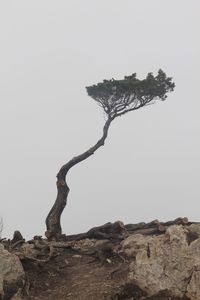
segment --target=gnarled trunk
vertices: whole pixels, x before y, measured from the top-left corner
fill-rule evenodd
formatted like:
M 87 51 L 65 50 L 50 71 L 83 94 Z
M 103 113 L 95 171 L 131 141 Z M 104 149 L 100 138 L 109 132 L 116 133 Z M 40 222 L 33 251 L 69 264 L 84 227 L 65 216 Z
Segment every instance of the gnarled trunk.
M 46 237 L 50 239 L 51 238 L 58 238 L 62 235 L 62 230 L 60 222 L 61 215 L 66 205 L 67 201 L 67 197 L 69 192 L 69 188 L 66 182 L 66 176 L 68 172 L 73 166 L 82 161 L 86 159 L 94 153 L 99 147 L 104 145 L 105 140 L 107 137 L 109 127 L 111 123 L 111 121 L 115 118 L 108 118 L 104 126 L 103 130 L 103 134 L 102 136 L 95 145 L 80 155 L 77 156 L 73 158 L 68 162 L 66 164 L 62 166 L 57 175 L 57 198 L 46 219 L 46 224 L 47 230 L 45 233 Z

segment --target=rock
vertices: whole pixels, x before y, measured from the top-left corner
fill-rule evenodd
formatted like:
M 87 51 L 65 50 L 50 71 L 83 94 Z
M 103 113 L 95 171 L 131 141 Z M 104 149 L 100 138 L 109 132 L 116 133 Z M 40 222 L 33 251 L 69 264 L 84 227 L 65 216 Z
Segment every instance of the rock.
M 72 256 L 74 258 L 80 259 L 81 257 L 82 259 L 82 255 L 80 255 L 77 254 Z
M 20 248 L 20 251 L 24 256 L 36 258 L 39 252 L 40 251 L 34 248 L 36 247 L 32 244 L 27 243 L 23 244 Z
M 121 243 L 122 250 L 129 259 L 130 261 L 128 277 L 128 283 L 138 286 L 142 291 L 146 292 L 147 296 L 152 297 L 161 294 L 162 292 L 166 293 L 168 297 L 176 297 L 182 299 L 183 297 L 187 297 L 192 300 L 200 300 L 200 228 L 191 225 L 187 230 L 181 225 L 174 225 L 169 227 L 163 235 L 149 237 L 138 234 L 130 236 Z M 195 239 L 188 241 L 188 235 L 188 234 L 195 233 Z
M 74 247 L 78 249 L 88 249 L 94 246 L 95 240 L 93 239 L 89 239 L 87 238 L 76 242 L 75 243 Z
M 188 242 L 190 243 L 196 239 L 200 238 L 200 224 L 196 223 L 198 224 L 191 224 L 188 228 L 188 233 L 187 238 L 188 236 Z
M 147 249 L 148 243 L 151 239 L 151 237 L 146 237 L 141 234 L 135 234 L 130 236 L 122 242 L 122 250 L 128 258 L 135 258 L 138 253 L 138 252 L 142 252 L 142 251 Z
M 25 274 L 23 268 L 19 259 L 16 255 L 10 253 L 6 250 L 5 250 L 3 245 L 1 243 L 0 245 L 0 299 L 8 299 L 6 300 L 13 299 L 20 299 L 20 290 L 23 286 L 25 281 Z
M 194 270 L 191 276 L 189 284 L 187 290 L 187 296 L 194 300 L 194 299 L 197 300 L 195 299 L 200 299 L 200 287 L 199 289 L 200 283 L 200 269 L 198 266 L 198 269 Z

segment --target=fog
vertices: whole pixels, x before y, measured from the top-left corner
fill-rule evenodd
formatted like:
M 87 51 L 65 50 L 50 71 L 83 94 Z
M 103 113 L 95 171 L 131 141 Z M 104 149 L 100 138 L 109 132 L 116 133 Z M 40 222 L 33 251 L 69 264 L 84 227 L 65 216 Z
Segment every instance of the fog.
M 92 227 L 117 220 L 134 223 L 156 219 L 163 221 L 186 215 L 192 221 L 200 220 L 200 191 L 199 187 L 200 169 L 200 120 L 199 116 L 200 106 L 199 96 L 200 44 L 199 38 L 200 18 L 200 2 L 196 0 L 185 1 L 135 0 L 101 0 L 38 1 L 13 0 L 0 2 L 0 99 L 1 103 L 0 118 L 1 150 L 0 161 L 0 215 L 3 219 L 4 226 L 3 235 L 10 237 L 14 230 L 19 230 L 27 238 L 45 233 L 45 218 L 56 198 L 56 175 L 60 167 L 75 155 L 79 154 L 93 145 L 100 138 L 105 120 L 102 109 L 87 94 L 84 87 L 111 78 L 119 79 L 136 72 L 141 79 L 149 72 L 156 73 L 159 68 L 163 69 L 168 76 L 172 76 L 176 85 L 175 91 L 169 95 L 166 101 L 159 102 L 128 114 L 115 120 L 111 126 L 106 144 L 91 157 L 74 167 L 68 175 L 68 184 L 70 188 L 68 203 L 62 216 L 62 231 L 67 234 L 85 231 Z

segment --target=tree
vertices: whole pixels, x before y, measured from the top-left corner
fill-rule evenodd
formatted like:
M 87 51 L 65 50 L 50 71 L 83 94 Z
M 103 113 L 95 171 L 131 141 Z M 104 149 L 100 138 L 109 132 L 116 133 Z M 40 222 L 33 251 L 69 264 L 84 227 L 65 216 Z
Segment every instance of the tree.
M 61 215 L 66 205 L 69 189 L 66 180 L 67 173 L 72 167 L 91 156 L 98 149 L 103 146 L 108 134 L 108 131 L 111 123 L 114 119 L 127 113 L 128 112 L 133 111 L 148 105 L 156 100 L 165 100 L 167 97 L 167 93 L 174 90 L 175 85 L 172 81 L 172 78 L 166 76 L 166 74 L 160 69 L 155 77 L 152 73 L 148 73 L 145 79 L 141 80 L 137 78 L 135 73 L 130 76 L 126 76 L 121 80 L 117 80 L 113 79 L 104 81 L 86 88 L 88 95 L 94 99 L 103 109 L 106 115 L 106 121 L 103 130 L 102 137 L 98 140 L 96 144 L 80 155 L 74 157 L 61 167 L 57 175 L 57 198 L 46 219 L 46 223 L 47 229 L 46 233 L 47 238 L 58 238 L 62 233 L 60 221 Z

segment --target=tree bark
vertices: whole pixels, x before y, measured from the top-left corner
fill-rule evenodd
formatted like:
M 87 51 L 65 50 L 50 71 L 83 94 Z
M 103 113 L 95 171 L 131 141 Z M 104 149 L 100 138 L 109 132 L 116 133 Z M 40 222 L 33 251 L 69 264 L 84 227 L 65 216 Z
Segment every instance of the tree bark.
M 67 201 L 68 194 L 70 189 L 69 188 L 66 181 L 66 176 L 69 170 L 78 163 L 86 159 L 92 155 L 99 147 L 103 146 L 108 134 L 108 130 L 111 123 L 114 118 L 109 117 L 106 122 L 103 128 L 103 133 L 102 137 L 98 140 L 96 144 L 83 153 L 73 158 L 65 164 L 62 166 L 57 175 L 57 198 L 46 219 L 46 224 L 47 230 L 45 234 L 48 239 L 54 238 L 58 238 L 62 235 L 62 230 L 60 222 L 61 215 L 66 205 Z

